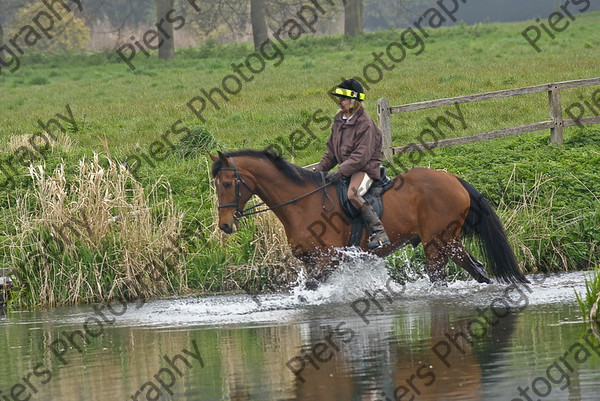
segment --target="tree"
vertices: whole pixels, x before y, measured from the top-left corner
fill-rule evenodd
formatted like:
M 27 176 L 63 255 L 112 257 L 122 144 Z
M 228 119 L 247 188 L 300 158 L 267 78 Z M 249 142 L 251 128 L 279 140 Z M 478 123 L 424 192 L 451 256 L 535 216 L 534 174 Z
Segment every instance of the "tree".
M 344 4 L 345 15 L 344 16 L 344 29 L 345 35 L 354 36 L 359 35 L 363 33 L 363 0 L 346 0 Z
M 370 30 L 375 30 L 406 27 L 412 24 L 418 17 L 422 15 L 425 10 L 431 7 L 431 1 L 427 0 L 364 0 L 363 28 Z
M 0 46 L 4 45 L 4 32 L 9 32 L 9 21 L 15 20 L 15 15 L 18 10 L 24 6 L 23 2 L 18 0 L 2 0 L 0 8 Z
M 3 46 L 4 44 L 4 38 L 3 31 L 2 22 L 0 19 L 0 46 Z M 4 63 L 2 62 L 4 62 L 3 56 L 1 51 L 0 54 L 0 62 Z
M 246 37 L 246 30 L 249 20 L 248 5 L 249 1 L 231 0 L 195 0 L 190 2 L 179 0 L 186 20 L 186 24 L 194 33 L 198 39 L 203 40 L 213 39 L 217 41 L 219 37 L 228 35 L 230 39 L 233 38 L 237 39 Z
M 116 27 L 128 25 L 129 26 L 143 26 L 151 24 L 156 14 L 152 6 L 153 0 L 104 0 L 102 1 L 90 2 L 89 6 L 84 7 L 84 13 L 90 23 L 95 20 L 104 20 L 109 21 L 112 25 Z
M 301 0 L 178 0 L 178 7 L 182 12 L 186 20 L 186 27 L 200 40 L 214 40 L 218 41 L 224 38 L 229 41 L 245 40 L 251 34 L 255 48 L 267 40 L 269 32 L 280 30 L 282 22 L 294 17 L 305 1 Z M 341 11 L 341 7 L 324 2 L 319 1 L 321 7 L 326 10 L 326 15 L 336 14 Z
M 166 60 L 174 57 L 174 51 L 175 47 L 174 42 L 174 31 L 173 24 L 170 22 L 171 18 L 167 18 L 167 14 L 174 9 L 174 0 L 155 0 L 157 17 L 157 26 L 163 27 L 159 31 L 159 58 Z
M 35 46 L 35 51 L 50 53 L 58 53 L 68 51 L 82 51 L 86 50 L 90 32 L 83 19 L 79 15 L 77 7 L 73 2 L 71 12 L 62 7 L 57 7 L 55 12 L 60 15 L 60 19 L 54 17 L 53 22 L 54 26 L 50 32 L 51 38 L 36 31 L 32 31 L 27 40 L 29 41 L 28 46 Z M 29 26 L 36 17 L 42 11 L 47 12 L 47 8 L 43 2 L 34 2 L 19 9 L 12 23 L 12 29 L 6 32 L 10 37 L 22 27 Z
M 268 32 L 266 19 L 265 0 L 251 0 L 250 5 L 250 9 L 252 30 L 254 45 L 255 49 L 258 49 L 259 45 L 264 42 L 268 39 Z

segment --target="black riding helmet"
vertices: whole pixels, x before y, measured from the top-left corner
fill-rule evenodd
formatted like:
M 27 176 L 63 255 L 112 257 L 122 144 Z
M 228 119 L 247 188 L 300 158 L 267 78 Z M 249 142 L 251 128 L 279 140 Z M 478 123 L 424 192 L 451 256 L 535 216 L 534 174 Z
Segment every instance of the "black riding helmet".
M 332 90 L 332 95 L 339 97 L 354 99 L 361 101 L 365 100 L 365 95 L 363 86 L 357 81 L 353 79 L 348 79 L 340 83 L 337 87 Z

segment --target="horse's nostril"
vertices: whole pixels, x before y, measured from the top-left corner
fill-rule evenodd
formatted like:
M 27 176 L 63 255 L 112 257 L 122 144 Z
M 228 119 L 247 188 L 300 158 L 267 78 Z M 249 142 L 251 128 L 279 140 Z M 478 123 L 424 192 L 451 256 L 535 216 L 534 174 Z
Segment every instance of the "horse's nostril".
M 220 228 L 221 230 L 228 234 L 231 234 L 232 232 L 232 227 L 228 224 L 225 223 L 220 226 Z

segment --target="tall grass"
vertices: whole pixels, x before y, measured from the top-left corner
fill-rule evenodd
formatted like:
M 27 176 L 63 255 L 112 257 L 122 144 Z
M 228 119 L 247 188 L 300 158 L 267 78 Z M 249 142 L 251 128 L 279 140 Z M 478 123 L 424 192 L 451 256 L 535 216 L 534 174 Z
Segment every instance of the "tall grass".
M 586 289 L 585 294 L 580 295 L 575 291 L 576 298 L 579 304 L 583 319 L 587 320 L 591 323 L 598 322 L 597 315 L 600 302 L 600 265 L 598 265 L 595 271 L 592 272 L 590 278 L 585 278 L 585 285 Z
M 597 253 L 594 248 L 598 245 L 593 241 L 585 243 L 572 243 L 571 236 L 573 231 L 579 229 L 580 225 L 593 220 L 592 216 L 597 215 L 597 211 L 591 210 L 581 211 L 554 204 L 555 195 L 560 188 L 554 184 L 557 177 L 552 177 L 539 173 L 535 174 L 534 182 L 529 186 L 523 183 L 516 184 L 514 170 L 506 186 L 520 185 L 522 193 L 517 199 L 511 199 L 506 196 L 502 197 L 497 212 L 503 223 L 509 239 L 523 270 L 532 273 L 539 271 L 569 271 L 575 267 L 588 268 L 595 263 L 593 256 Z M 579 255 L 583 251 L 587 248 L 587 254 Z
M 68 181 L 64 163 L 49 174 L 42 165 L 30 168 L 30 176 L 34 183 L 34 190 L 18 201 L 13 211 L 14 231 L 6 234 L 9 242 L 7 258 L 15 277 L 11 302 L 15 306 L 47 306 L 125 299 L 147 298 L 187 290 L 186 272 L 183 267 L 185 256 L 180 239 L 182 215 L 174 204 L 167 182 L 157 182 L 148 192 L 133 178 L 126 168 L 107 157 L 101 158 L 95 153 L 90 160 L 82 159 L 72 181 Z
M 283 226 L 273 212 L 266 212 L 255 216 L 254 221 L 250 223 L 253 237 L 251 244 L 254 250 L 247 263 L 240 265 L 230 265 L 226 267 L 226 276 L 241 289 L 250 293 L 284 288 L 295 282 L 298 276 L 299 270 L 303 268 L 302 263 L 292 255 Z

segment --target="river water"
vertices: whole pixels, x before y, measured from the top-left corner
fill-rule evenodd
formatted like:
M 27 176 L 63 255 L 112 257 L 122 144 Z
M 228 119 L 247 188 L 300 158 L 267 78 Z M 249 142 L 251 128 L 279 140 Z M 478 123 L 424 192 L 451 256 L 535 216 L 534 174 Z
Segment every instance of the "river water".
M 472 281 L 454 281 L 444 288 L 432 287 L 426 278 L 400 286 L 389 280 L 382 261 L 362 256 L 348 263 L 317 291 L 311 292 L 297 288 L 288 293 L 251 296 L 247 294 L 183 298 L 125 305 L 119 304 L 25 312 L 10 312 L 0 319 L 0 392 L 0 400 L 426 400 L 598 400 L 600 396 L 600 350 L 597 339 L 582 324 L 574 293 L 584 291 L 584 272 L 529 276 L 531 285 L 479 284 Z

